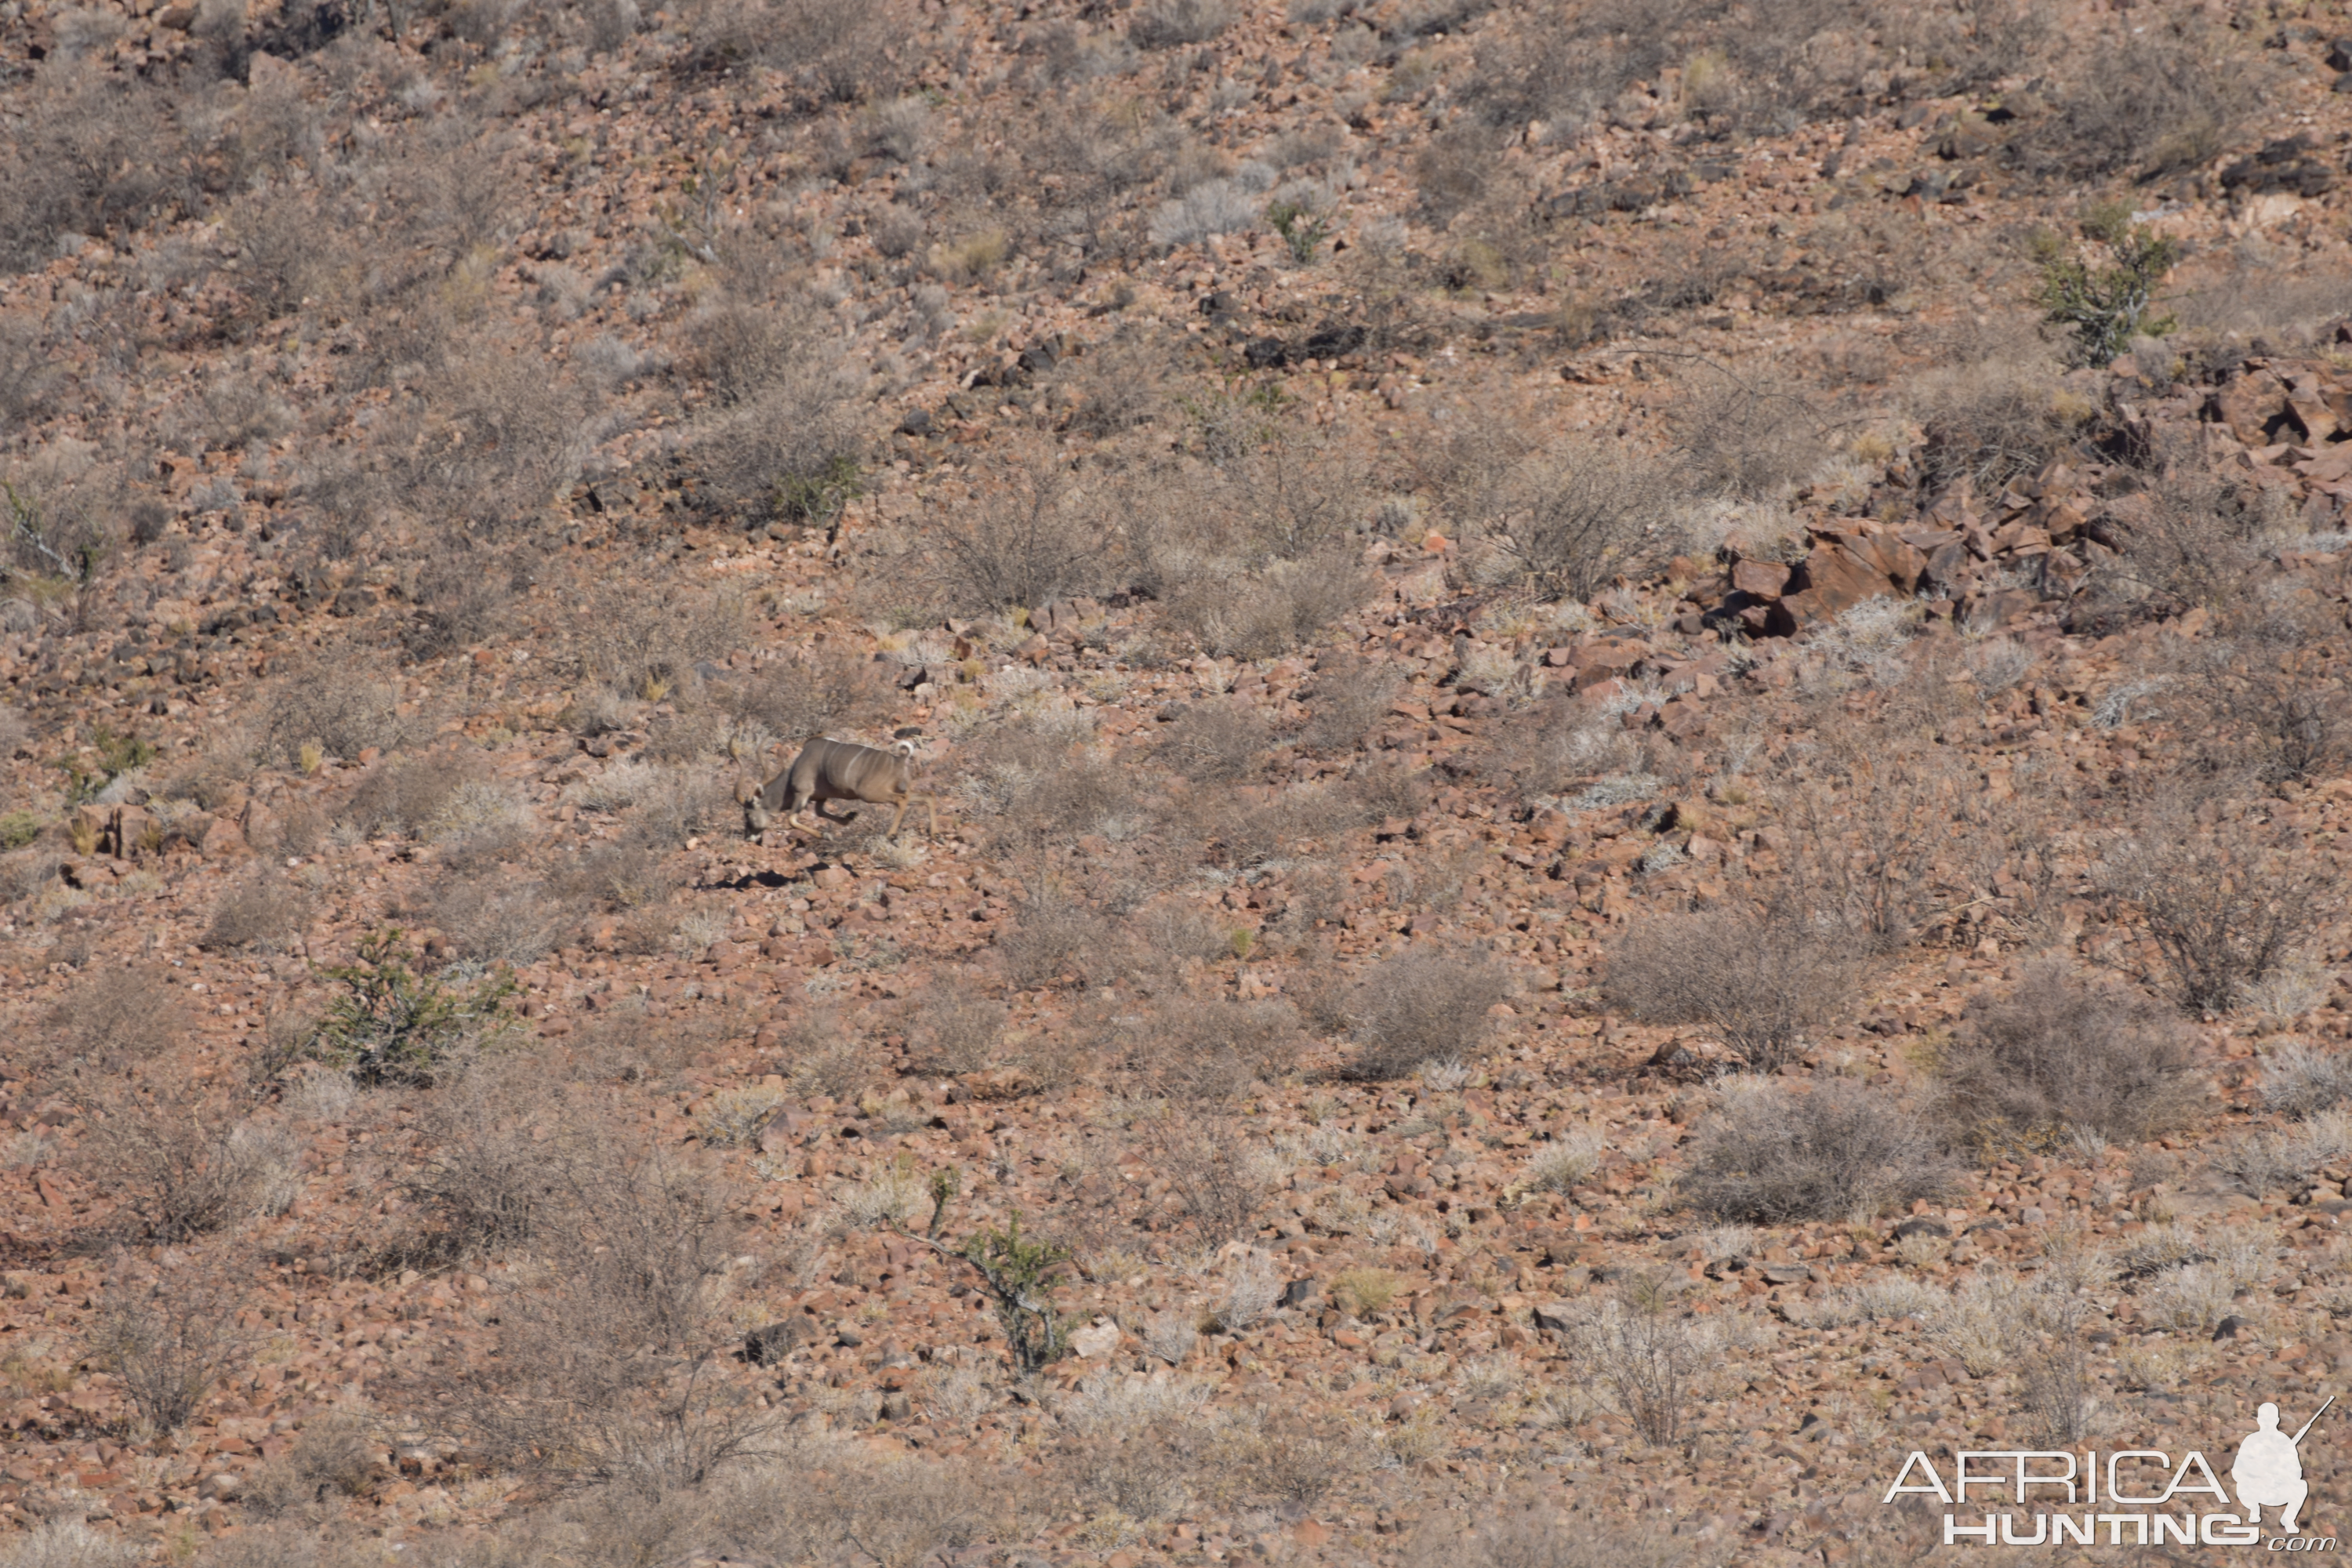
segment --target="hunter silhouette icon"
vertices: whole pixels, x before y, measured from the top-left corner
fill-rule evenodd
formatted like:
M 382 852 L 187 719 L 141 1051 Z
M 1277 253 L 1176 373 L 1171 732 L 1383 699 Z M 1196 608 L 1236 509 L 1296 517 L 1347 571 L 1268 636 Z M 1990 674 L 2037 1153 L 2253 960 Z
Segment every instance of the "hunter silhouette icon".
M 2333 1395 L 2292 1438 L 2279 1430 L 2279 1411 L 2275 1404 L 2264 1403 L 2258 1407 L 2258 1430 L 2241 1442 L 2231 1473 L 2248 1524 L 2259 1526 L 2263 1507 L 2280 1509 L 2279 1529 L 2289 1535 L 2301 1531 L 2294 1516 L 2308 1496 L 2308 1484 L 2303 1479 L 2299 1443 L 2333 1401 Z

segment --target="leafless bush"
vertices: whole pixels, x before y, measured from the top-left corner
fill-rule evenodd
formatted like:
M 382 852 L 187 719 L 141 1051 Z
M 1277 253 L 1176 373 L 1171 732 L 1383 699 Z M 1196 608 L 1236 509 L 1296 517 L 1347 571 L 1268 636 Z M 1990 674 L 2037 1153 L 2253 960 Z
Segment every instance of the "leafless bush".
M 255 1471 L 239 1500 L 246 1509 L 266 1517 L 298 1512 L 309 1506 L 362 1496 L 385 1469 L 386 1444 L 363 1417 L 345 1411 L 314 1418 L 303 1426 L 286 1453 Z M 253 1564 L 251 1568 L 274 1568 L 265 1563 Z
M 1914 941 L 1978 893 L 1968 862 L 1955 849 L 1977 847 L 1965 831 L 1973 795 L 1969 784 L 1942 750 L 1914 750 L 1886 743 L 1885 736 L 1866 731 L 1846 736 L 1794 805 L 1802 874 L 1812 880 L 1815 907 L 1838 912 L 1874 952 L 1893 952 Z M 1911 628 L 1901 621 L 1890 625 L 1874 611 L 1889 601 L 1873 600 L 1850 611 L 1815 641 L 1832 654 L 1867 666 L 1891 658 Z
M 1943 1110 L 1965 1135 L 2008 1141 L 2085 1129 L 2116 1141 L 2138 1141 L 2174 1123 L 2187 1110 L 2193 1096 L 2191 1040 L 2179 1022 L 2143 995 L 2116 984 L 2085 981 L 2053 958 L 2031 963 L 2014 988 L 1974 1005 L 1958 1039 L 1943 1059 Z
M 175 1041 L 187 1023 L 184 1008 L 163 972 L 150 968 L 108 967 L 98 970 L 52 1015 L 52 1058 L 58 1068 L 90 1083 L 93 1092 L 100 1079 L 115 1078 L 159 1058 Z
M 960 986 L 940 982 L 916 997 L 908 1031 L 910 1057 L 918 1070 L 927 1074 L 958 1075 L 982 1070 L 992 1066 L 1008 1017 L 1002 1004 L 975 995 Z
M 2013 146 L 2030 166 L 2079 179 L 2131 173 L 2144 178 L 2201 165 L 2219 154 L 2256 100 L 2252 73 L 2227 34 L 2216 30 L 2198 13 L 2185 6 L 2116 34 L 2084 40 L 2087 54 L 2060 77 L 2055 111 L 2023 127 Z
M 407 415 L 407 439 L 395 473 L 403 504 L 423 516 L 495 531 L 521 525 L 545 509 L 573 479 L 586 452 L 587 395 L 577 384 L 535 355 L 487 345 L 453 361 Z
M 1256 1214 L 1272 1188 L 1273 1168 L 1236 1120 L 1223 1116 L 1173 1112 L 1139 1124 L 1136 1133 L 1155 1171 L 1170 1182 L 1170 1197 L 1180 1216 L 1204 1245 L 1214 1246 L 1254 1233 Z
M 443 751 L 435 752 L 389 758 L 370 768 L 340 815 L 341 821 L 371 837 L 420 835 L 465 784 L 483 780 L 488 769 L 477 753 Z
M 1303 1042 L 1297 1014 L 1287 1003 L 1173 999 L 1147 1034 L 1140 1062 L 1154 1091 L 1187 1101 L 1229 1100 L 1239 1097 L 1256 1082 L 1275 1080 L 1296 1065 Z
M 1393 761 L 1368 760 L 1350 773 L 1347 786 L 1367 820 L 1413 819 L 1428 805 L 1431 793 L 1430 775 L 1426 771 L 1417 772 Z
M 1180 773 L 1198 784 L 1232 784 L 1256 772 L 1271 739 L 1266 724 L 1254 707 L 1245 702 L 1212 700 L 1191 705 L 1167 731 L 1160 751 Z
M 403 635 L 410 657 L 419 659 L 439 658 L 467 650 L 491 637 L 504 626 L 512 592 L 513 569 L 505 562 L 481 552 L 456 549 L 436 556 L 419 574 L 414 596 L 419 611 Z
M 1111 558 L 1114 533 L 1097 510 L 1054 469 L 1032 468 L 1014 473 L 1007 489 L 981 497 L 968 506 L 932 519 L 928 532 L 936 548 L 931 567 L 937 588 L 956 606 L 973 613 L 1039 606 L 1060 598 L 1101 589 Z
M 188 138 L 165 112 L 166 97 L 142 85 L 117 79 L 100 65 L 61 59 L 39 70 L 28 87 L 11 89 L 17 100 L 0 151 L 0 268 L 18 272 L 45 258 L 64 232 L 97 233 L 142 226 L 194 195 L 181 165 Z
M 1314 686 L 1307 696 L 1311 717 L 1297 739 L 1309 751 L 1343 753 L 1352 752 L 1386 715 L 1399 688 L 1395 673 L 1349 653 L 1326 654 L 1318 663 Z
M 1690 1560 L 1689 1549 L 1670 1537 L 1654 1535 L 1628 1526 L 1609 1526 L 1561 1509 L 1555 1498 L 1538 1490 L 1507 1500 L 1475 1521 L 1475 1529 L 1465 1531 L 1456 1520 L 1415 1535 L 1407 1561 L 1414 1568 L 1679 1568 Z
M 1129 24 L 1129 37 L 1139 48 L 1157 49 L 1204 43 L 1224 32 L 1235 17 L 1229 0 L 1148 0 Z
M 1013 928 L 998 936 L 994 948 L 1009 982 L 1018 988 L 1028 989 L 1055 983 L 1066 973 L 1088 973 L 1109 960 L 1113 932 L 1101 915 L 1057 887 L 1048 886 L 1019 901 Z
M 1206 648 L 1216 655 L 1257 659 L 1277 657 L 1360 606 L 1371 592 L 1371 579 L 1352 563 L 1334 556 L 1296 561 L 1277 561 L 1250 578 L 1205 577 L 1188 582 L 1170 594 L 1165 613 L 1170 623 L 1191 633 Z
M 184 1262 L 143 1274 L 135 1272 L 122 1261 L 104 1293 L 91 1335 L 91 1354 L 120 1381 L 142 1418 L 161 1433 L 173 1431 L 193 1420 L 215 1384 L 241 1357 L 244 1347 L 235 1321 L 243 1297 L 222 1279 Z
M 818 648 L 771 664 L 719 694 L 739 725 L 756 722 L 780 742 L 797 745 L 836 728 L 877 720 L 892 698 L 885 667 L 845 650 Z
M 1634 922 L 1611 948 L 1607 983 L 1608 994 L 1637 1017 L 1654 1022 L 1694 1025 L 1716 1036 L 1752 1068 L 1770 1070 L 1796 1055 L 1806 1034 L 1831 1017 L 1850 994 L 1854 978 L 1847 954 L 1852 937 L 1842 928 L 1823 923 L 1801 898 L 1784 893 L 1764 906 L 1727 906 L 1699 912 L 1656 915 Z
M 1803 1092 L 1776 1080 L 1727 1080 L 1719 1110 L 1701 1129 L 1690 1150 L 1682 1188 L 1696 1208 L 1726 1221 L 1774 1225 L 1866 1215 L 1940 1193 L 1952 1171 L 1927 1129 L 1886 1093 L 1841 1080 L 1824 1081 Z
M 2153 458 L 2147 489 L 2127 509 L 2116 508 L 2123 535 L 2122 561 L 2114 573 L 2168 608 L 2226 607 L 2238 602 L 2266 548 L 2294 535 L 2297 526 L 2277 493 L 2242 486 L 2205 464 L 2199 454 L 2185 445 Z
M 1351 1032 L 1360 1047 L 1349 1069 L 1361 1078 L 1385 1079 L 1408 1076 L 1427 1060 L 1475 1058 L 1491 1025 L 1487 1014 L 1508 988 L 1503 972 L 1488 959 L 1470 952 L 1414 948 L 1381 961 L 1358 983 L 1344 1004 Z
M 1945 369 L 1921 379 L 1913 396 L 1914 410 L 1925 434 L 1918 454 L 1926 483 L 1936 488 L 1967 478 L 1980 495 L 1994 492 L 2011 479 L 2039 470 L 2077 437 L 2092 408 L 2063 397 L 2061 363 L 2028 324 L 2021 321 L 1972 344 L 1957 345 Z
M 455 1259 L 492 1253 L 529 1240 L 547 1220 L 559 1197 L 562 1173 L 571 1163 L 593 1157 L 593 1123 L 585 1122 L 568 1101 L 551 1096 L 538 1070 L 518 1064 L 481 1063 L 446 1086 L 423 1105 L 420 1129 L 423 1157 L 404 1179 L 404 1194 L 422 1214 L 421 1228 L 405 1245 L 420 1256 Z
M 370 747 L 392 752 L 408 737 L 409 721 L 398 711 L 398 685 L 375 674 L 364 662 L 343 658 L 322 661 L 286 671 L 264 703 L 260 725 L 265 752 L 282 761 L 292 761 L 304 743 L 316 742 L 331 756 L 352 762 Z
M 751 525 L 832 525 L 857 489 L 857 470 L 865 450 L 848 386 L 845 385 L 837 363 L 814 345 L 791 346 L 802 357 L 773 366 L 761 364 L 753 345 L 738 342 L 727 374 L 745 379 L 740 401 L 722 409 L 696 437 L 691 451 L 705 480 L 707 501 L 730 510 Z
M 1015 733 L 979 758 L 975 773 L 967 775 L 968 794 L 995 816 L 992 837 L 1003 850 L 1034 856 L 1045 849 L 1098 831 L 1132 807 L 1134 785 L 1129 773 L 1090 754 L 1061 754 L 1037 737 Z
M 562 900 L 542 884 L 493 880 L 479 875 L 458 875 L 443 884 L 434 899 L 433 923 L 451 941 L 460 957 L 482 963 L 528 964 L 543 956 L 556 943 L 570 916 Z
M 249 873 L 226 889 L 215 905 L 203 942 L 209 948 L 249 948 L 274 952 L 306 929 L 310 914 L 307 900 L 279 875 L 265 869 Z
M 1673 553 L 1669 531 L 1679 486 L 1666 469 L 1616 445 L 1572 439 L 1538 447 L 1494 414 L 1465 416 L 1458 432 L 1432 448 L 1423 463 L 1442 514 L 1467 536 L 1479 539 L 1517 575 L 1551 596 L 1587 600 L 1618 574 L 1635 572 Z
M 53 1517 L 14 1537 L 0 1556 L 6 1568 L 131 1568 L 139 1561 L 138 1547 L 114 1534 L 95 1531 L 80 1517 Z
M 1612 1297 L 1585 1304 L 1585 1310 L 1574 1315 L 1566 1332 L 1572 1359 L 1612 1394 L 1643 1439 L 1654 1445 L 1671 1444 L 1677 1438 L 1697 1377 L 1706 1362 L 1706 1348 L 1662 1281 L 1636 1276 Z
M 1675 408 L 1674 426 L 1677 444 L 1691 460 L 1691 479 L 1702 491 L 1751 498 L 1776 496 L 1809 477 L 1826 456 L 1824 420 L 1801 396 L 1788 391 L 1752 384 L 1720 371 L 1696 382 Z
M 704 1173 L 670 1163 L 659 1151 L 630 1148 L 583 1126 L 582 1157 L 544 1162 L 550 1223 L 534 1228 L 533 1249 L 543 1267 L 515 1280 L 515 1296 L 498 1311 L 495 1358 L 457 1376 L 439 1390 L 446 1420 L 490 1458 L 562 1481 L 621 1481 L 656 1497 L 702 1482 L 760 1450 L 781 1422 L 722 1372 L 724 1352 L 740 1337 L 711 1310 L 709 1286 L 725 1267 L 733 1236 L 722 1194 Z
M 582 676 L 646 700 L 657 700 L 693 683 L 698 664 L 718 660 L 746 645 L 747 610 L 740 599 L 728 594 L 699 595 L 682 588 L 647 589 L 615 584 L 591 594 L 567 637 L 570 654 Z
M 152 1059 L 135 1079 L 111 1081 L 78 1094 L 90 1122 L 76 1153 L 77 1163 L 115 1199 L 110 1226 L 129 1237 L 173 1244 L 231 1226 L 260 1206 L 268 1180 L 283 1162 L 283 1152 L 243 1131 L 243 1106 L 231 1090 L 216 1088 L 181 1064 Z
M 896 4 L 842 5 L 834 0 L 711 0 L 694 14 L 690 60 L 704 69 L 716 69 L 752 62 L 775 65 L 803 91 L 820 103 L 848 103 L 887 89 L 892 76 L 887 50 L 894 39 L 907 37 L 909 25 Z
M 2151 805 L 2132 835 L 2114 847 L 2095 873 L 2102 890 L 2137 910 L 2159 955 L 2162 986 L 2184 1010 L 2196 1015 L 2223 1012 L 2238 1004 L 2247 987 L 2276 971 L 2326 916 L 2335 903 L 2332 873 L 2289 826 L 2263 822 L 2249 810 L 2205 826 L 2197 820 L 2198 801 L 2176 798 Z

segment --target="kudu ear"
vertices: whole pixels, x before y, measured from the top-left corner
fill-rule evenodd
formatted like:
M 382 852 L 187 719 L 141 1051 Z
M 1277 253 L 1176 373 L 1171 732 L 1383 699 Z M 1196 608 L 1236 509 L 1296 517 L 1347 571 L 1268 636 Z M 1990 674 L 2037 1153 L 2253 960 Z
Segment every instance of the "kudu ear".
M 899 756 L 911 760 L 915 755 L 915 748 L 913 742 L 909 741 L 901 741 L 893 749 Z

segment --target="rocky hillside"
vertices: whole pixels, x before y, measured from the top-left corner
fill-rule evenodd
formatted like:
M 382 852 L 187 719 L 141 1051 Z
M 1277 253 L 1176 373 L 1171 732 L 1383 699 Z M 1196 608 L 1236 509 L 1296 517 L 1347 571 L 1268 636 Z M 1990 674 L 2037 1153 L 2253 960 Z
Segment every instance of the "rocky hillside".
M 1944 1555 L 1943 1509 L 1880 1501 L 1912 1450 L 2200 1448 L 2219 1470 L 2267 1399 L 2296 1427 L 2352 1374 L 2352 990 L 2338 837 L 2350 828 L 2352 19 L 2340 5 L 1538 0 L 1038 0 L 1022 6 L 815 0 L 177 0 L 0 5 L 0 1564 L 541 1564 L 1864 1563 Z M 751 835 L 743 804 L 814 735 L 913 746 L 924 808 L 841 802 Z M 2352 1472 L 2333 1438 L 2304 1447 L 2313 1530 L 2336 1531 Z

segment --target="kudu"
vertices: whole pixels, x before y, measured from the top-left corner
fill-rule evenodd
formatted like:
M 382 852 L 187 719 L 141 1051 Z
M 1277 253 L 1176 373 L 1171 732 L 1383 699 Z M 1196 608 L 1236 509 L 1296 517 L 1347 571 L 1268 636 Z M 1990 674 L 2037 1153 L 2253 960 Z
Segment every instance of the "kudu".
M 918 799 L 926 804 L 929 835 L 937 837 L 935 795 L 913 791 L 915 747 L 904 740 L 887 751 L 820 737 L 807 743 L 788 768 L 778 773 L 746 801 L 746 828 L 753 837 L 762 833 L 779 811 L 789 826 L 814 827 L 799 820 L 812 803 L 822 819 L 837 824 L 848 820 L 823 811 L 824 802 L 845 800 L 898 807 L 887 833 L 895 836 L 909 806 Z

